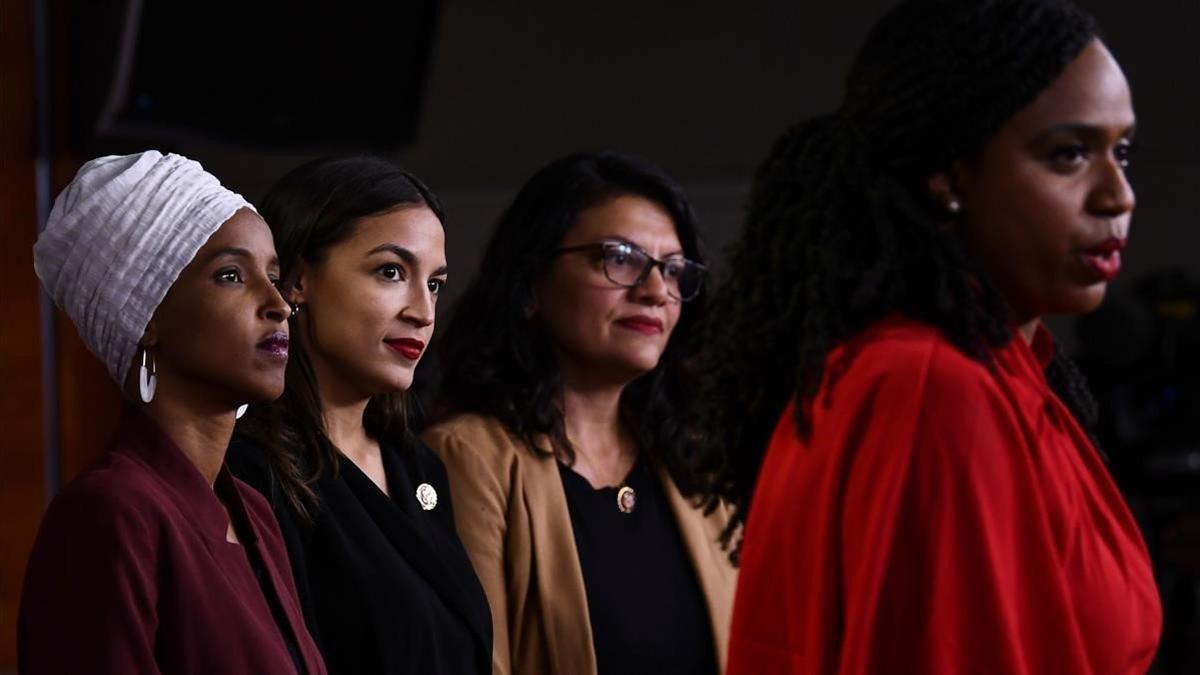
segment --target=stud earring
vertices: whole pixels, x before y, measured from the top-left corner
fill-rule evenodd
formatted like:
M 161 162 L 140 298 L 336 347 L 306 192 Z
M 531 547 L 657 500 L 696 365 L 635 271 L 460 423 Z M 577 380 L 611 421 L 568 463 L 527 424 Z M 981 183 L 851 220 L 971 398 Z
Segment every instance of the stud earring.
M 958 215 L 962 209 L 962 203 L 955 197 L 950 197 L 946 204 L 947 211 L 952 215 Z
M 235 419 L 240 419 L 244 416 L 248 409 L 248 404 L 241 404 L 236 410 L 235 415 Z
M 139 368 L 139 391 L 141 400 L 145 403 L 150 403 L 153 399 L 156 392 L 157 378 L 155 365 L 152 359 L 148 357 L 148 349 L 143 347 L 142 354 L 141 364 Z
M 291 303 L 290 306 L 291 312 L 289 318 L 296 317 L 300 313 L 301 309 L 301 305 L 298 303 Z

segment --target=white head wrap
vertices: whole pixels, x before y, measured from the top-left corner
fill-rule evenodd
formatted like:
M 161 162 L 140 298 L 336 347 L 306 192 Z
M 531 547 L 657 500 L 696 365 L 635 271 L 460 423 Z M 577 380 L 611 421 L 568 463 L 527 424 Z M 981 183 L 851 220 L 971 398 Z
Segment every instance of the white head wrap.
M 113 378 L 122 386 L 146 326 L 174 281 L 212 234 L 240 208 L 252 206 L 239 195 L 223 187 L 199 163 L 178 155 L 148 151 L 134 155 L 101 157 L 87 162 L 55 201 L 46 225 L 34 247 L 35 271 L 49 294 L 72 320 L 88 348 L 104 362 Z

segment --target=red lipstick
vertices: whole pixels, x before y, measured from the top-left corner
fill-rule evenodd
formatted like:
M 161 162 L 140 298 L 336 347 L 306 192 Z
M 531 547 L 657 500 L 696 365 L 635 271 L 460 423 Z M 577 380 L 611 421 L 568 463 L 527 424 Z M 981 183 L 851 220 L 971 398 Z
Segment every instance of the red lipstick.
M 1111 237 L 1103 242 L 1085 250 L 1080 253 L 1080 259 L 1096 281 L 1110 282 L 1117 277 L 1121 268 L 1121 250 L 1126 246 L 1127 242 L 1126 238 Z
M 425 346 L 425 342 L 410 338 L 384 340 L 386 344 L 406 358 L 410 360 L 415 360 L 419 359 Z
M 616 321 L 617 324 L 623 327 L 645 335 L 657 335 L 663 333 L 663 324 L 661 320 L 653 317 L 639 315 L 623 318 Z
M 282 360 L 286 361 L 288 356 L 289 342 L 289 335 L 285 332 L 279 331 L 272 334 L 257 344 L 256 349 L 274 359 Z

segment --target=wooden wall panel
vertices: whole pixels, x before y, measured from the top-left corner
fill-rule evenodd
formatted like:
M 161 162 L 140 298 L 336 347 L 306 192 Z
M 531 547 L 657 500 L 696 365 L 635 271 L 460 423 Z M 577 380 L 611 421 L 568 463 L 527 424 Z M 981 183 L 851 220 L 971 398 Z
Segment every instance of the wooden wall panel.
M 0 670 L 15 669 L 15 620 L 25 565 L 45 501 L 39 286 L 33 271 L 31 249 L 36 236 L 33 129 L 34 125 L 33 90 L 32 3 L 27 0 L 0 0 L 0 435 L 0 609 Z
M 59 310 L 56 321 L 58 342 L 57 353 L 59 398 L 59 477 L 63 486 L 99 458 L 107 447 L 119 419 L 122 403 L 121 395 L 102 362 L 87 350 L 70 320 Z

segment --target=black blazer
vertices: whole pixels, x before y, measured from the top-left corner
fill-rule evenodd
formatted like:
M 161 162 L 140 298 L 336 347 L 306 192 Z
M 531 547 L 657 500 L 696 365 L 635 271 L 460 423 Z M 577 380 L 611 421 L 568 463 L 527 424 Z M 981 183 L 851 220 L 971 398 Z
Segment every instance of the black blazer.
M 331 675 L 411 673 L 458 675 L 491 673 L 492 625 L 486 597 L 455 530 L 448 479 L 442 461 L 421 441 L 409 435 L 402 447 L 383 443 L 383 460 L 391 499 L 350 461 L 342 458 L 336 472 L 327 472 L 313 486 L 321 504 L 311 525 L 305 524 L 292 512 L 270 468 L 266 448 L 239 434 L 231 444 L 227 461 L 234 474 L 264 494 L 271 503 L 284 537 L 306 621 L 323 655 Z M 415 493 L 422 482 L 437 490 L 437 507 L 423 511 Z

